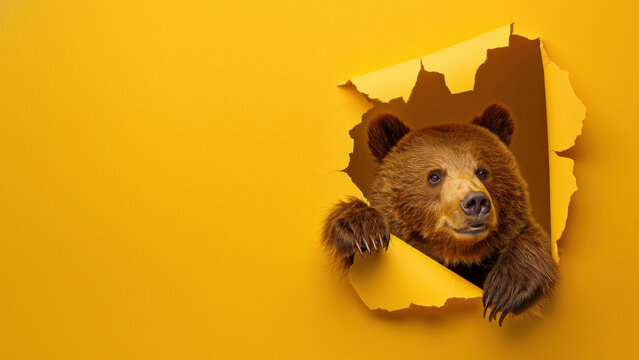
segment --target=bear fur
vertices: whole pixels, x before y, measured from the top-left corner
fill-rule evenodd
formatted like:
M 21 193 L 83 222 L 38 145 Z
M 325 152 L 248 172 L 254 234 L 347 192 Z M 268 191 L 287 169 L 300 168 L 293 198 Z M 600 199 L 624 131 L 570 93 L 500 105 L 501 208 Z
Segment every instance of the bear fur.
M 504 105 L 493 104 L 468 124 L 447 124 L 412 130 L 391 114 L 381 115 L 370 123 L 368 131 L 368 146 L 378 164 L 369 199 L 370 205 L 355 197 L 335 205 L 326 219 L 323 231 L 323 243 L 335 259 L 347 267 L 352 263 L 354 254 L 374 253 L 387 246 L 392 234 L 483 288 L 484 317 L 490 307 L 490 322 L 500 313 L 499 325 L 509 313 L 520 314 L 542 299 L 548 297 L 558 278 L 557 265 L 552 257 L 549 237 L 532 216 L 527 185 L 508 146 L 514 130 L 514 120 Z

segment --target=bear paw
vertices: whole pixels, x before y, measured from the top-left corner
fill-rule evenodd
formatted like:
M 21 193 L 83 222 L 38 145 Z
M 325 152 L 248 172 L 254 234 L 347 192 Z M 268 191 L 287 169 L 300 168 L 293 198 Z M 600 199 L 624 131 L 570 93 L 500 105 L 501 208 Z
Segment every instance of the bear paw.
M 373 254 L 373 252 L 378 252 L 382 249 L 387 249 L 390 239 L 390 233 L 388 224 L 380 212 L 374 208 L 369 206 L 359 199 L 352 199 L 349 201 L 338 204 L 332 211 L 325 224 L 324 233 L 324 240 L 325 244 L 333 253 L 339 259 L 347 258 L 351 259 L 358 251 L 362 257 L 366 253 Z
M 540 276 L 535 276 L 535 274 L 520 274 L 514 269 L 503 266 L 496 266 L 488 276 L 485 282 L 482 302 L 484 307 L 484 318 L 489 307 L 490 308 L 489 321 L 496 320 L 499 313 L 501 313 L 499 320 L 499 326 L 501 326 L 503 321 L 509 313 L 520 314 L 532 306 L 545 293 L 546 287 Z

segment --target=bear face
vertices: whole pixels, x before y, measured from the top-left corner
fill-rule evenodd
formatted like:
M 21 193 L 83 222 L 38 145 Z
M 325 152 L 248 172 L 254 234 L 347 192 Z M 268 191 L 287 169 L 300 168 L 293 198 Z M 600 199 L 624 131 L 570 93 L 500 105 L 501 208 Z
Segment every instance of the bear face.
M 508 111 L 502 106 L 496 104 L 487 108 L 481 116 L 466 124 L 451 124 L 427 127 L 419 130 L 411 130 L 398 119 L 390 115 L 381 115 L 369 125 L 369 147 L 379 163 L 372 189 L 370 201 L 372 206 L 382 212 L 388 222 L 391 232 L 421 251 L 447 265 L 479 263 L 500 248 L 523 228 L 530 217 L 530 208 L 526 183 L 520 173 L 516 160 L 507 146 L 514 130 L 513 120 Z

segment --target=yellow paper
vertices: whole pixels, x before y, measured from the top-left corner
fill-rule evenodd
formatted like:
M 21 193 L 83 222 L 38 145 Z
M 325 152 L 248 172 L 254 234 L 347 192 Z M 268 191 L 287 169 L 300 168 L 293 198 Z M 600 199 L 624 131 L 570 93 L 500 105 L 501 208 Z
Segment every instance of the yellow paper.
M 574 92 L 570 83 L 567 71 L 563 71 L 554 63 L 550 59 L 542 46 L 542 57 L 544 64 L 544 79 L 545 83 L 548 133 L 549 160 L 551 202 L 551 233 L 553 256 L 555 260 L 559 261 L 557 242 L 563 232 L 568 215 L 568 208 L 572 194 L 577 191 L 576 179 L 573 174 L 574 160 L 564 157 L 560 157 L 557 153 L 568 149 L 574 145 L 576 137 L 581 133 L 582 122 L 586 115 L 586 108 Z
M 414 304 L 424 306 L 441 306 L 450 298 L 469 298 L 481 296 L 481 289 L 460 277 L 442 265 L 396 238 L 391 243 L 388 254 L 374 256 L 369 259 L 355 261 L 349 273 L 350 282 L 367 306 L 372 309 L 400 310 Z M 445 76 L 446 84 L 452 93 L 473 90 L 476 70 L 486 58 L 487 49 L 509 46 L 509 37 L 513 29 L 512 25 L 505 25 L 493 31 L 438 52 L 351 79 L 349 83 L 368 98 L 386 102 L 398 98 L 408 99 L 422 64 L 426 71 L 439 72 Z M 552 250 L 554 260 L 559 261 L 557 242 L 564 230 L 570 198 L 576 190 L 576 180 L 572 173 L 574 161 L 560 156 L 556 153 L 570 148 L 581 129 L 581 123 L 585 116 L 585 108 L 572 89 L 567 72 L 560 70 L 549 58 L 541 46 L 544 69 L 549 160 L 550 190 L 550 215 Z
M 349 278 L 354 288 L 369 308 L 374 309 L 383 309 L 391 311 L 407 308 L 412 304 L 427 304 L 431 306 L 443 306 L 449 298 L 473 298 L 481 296 L 482 290 L 401 240 L 393 236 L 387 252 L 382 252 L 373 256 L 357 257 L 349 274 Z
M 352 83 L 356 85 L 359 91 L 373 98 L 386 102 L 399 97 L 407 101 L 415 82 L 417 73 L 422 64 L 426 70 L 442 73 L 446 75 L 446 84 L 452 93 L 456 93 L 473 90 L 476 69 L 486 60 L 486 49 L 508 46 L 511 25 L 506 25 L 485 34 L 426 56 L 414 59 L 367 74 L 350 79 Z

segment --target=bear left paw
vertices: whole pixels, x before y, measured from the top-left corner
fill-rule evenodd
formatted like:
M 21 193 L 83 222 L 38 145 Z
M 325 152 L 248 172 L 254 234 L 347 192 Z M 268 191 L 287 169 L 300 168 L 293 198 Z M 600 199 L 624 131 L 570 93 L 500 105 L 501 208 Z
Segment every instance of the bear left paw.
M 499 313 L 501 313 L 499 320 L 499 326 L 501 326 L 504 319 L 509 313 L 520 314 L 532 306 L 544 294 L 546 287 L 540 277 L 537 277 L 533 274 L 519 274 L 515 269 L 503 267 L 495 267 L 488 276 L 485 282 L 483 295 L 484 317 L 490 307 L 489 321 L 496 320 Z

